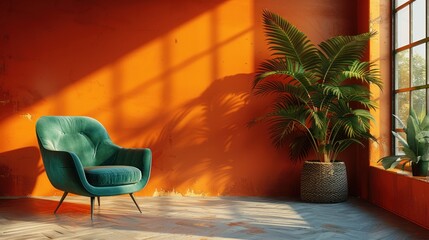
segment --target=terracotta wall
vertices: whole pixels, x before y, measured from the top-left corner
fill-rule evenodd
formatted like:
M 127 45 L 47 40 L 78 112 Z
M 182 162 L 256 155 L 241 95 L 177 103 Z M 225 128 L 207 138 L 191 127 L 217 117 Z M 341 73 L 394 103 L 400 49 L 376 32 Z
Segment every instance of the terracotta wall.
M 394 172 L 386 171 L 380 168 L 372 167 L 370 171 L 371 193 L 371 202 L 408 220 L 428 229 L 429 229 L 429 209 L 428 205 L 429 199 L 429 181 L 425 178 L 417 179 L 413 177 L 407 176 Z
M 273 0 L 209 0 L 170 0 L 124 1 L 102 0 L 85 1 L 73 0 L 17 1 L 0 1 L 0 137 L 0 196 L 41 196 L 62 194 L 51 186 L 45 174 L 37 146 L 34 127 L 38 118 L 44 115 L 85 115 L 97 118 L 108 130 L 114 142 L 127 147 L 150 147 L 153 151 L 153 174 L 147 188 L 137 194 L 148 196 L 164 194 L 203 195 L 297 196 L 300 165 L 289 162 L 287 150 L 277 151 L 270 145 L 265 126 L 246 127 L 247 121 L 265 110 L 265 100 L 249 95 L 253 74 L 261 60 L 269 56 L 262 32 L 261 15 L 263 9 L 269 9 L 282 15 L 309 35 L 315 43 L 334 35 L 357 33 L 357 1 L 325 0 L 320 1 L 308 0 L 277 1 Z M 356 176 L 351 167 L 352 185 Z

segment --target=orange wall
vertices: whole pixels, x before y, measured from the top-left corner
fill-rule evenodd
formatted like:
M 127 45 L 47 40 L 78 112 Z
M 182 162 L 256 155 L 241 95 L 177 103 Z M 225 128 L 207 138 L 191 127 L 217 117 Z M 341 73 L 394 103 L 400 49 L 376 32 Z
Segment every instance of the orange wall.
M 278 1 L 274 0 L 212 0 L 208 1 L 180 0 L 115 1 L 111 0 L 79 1 L 75 0 L 61 1 L 49 0 L 43 1 L 18 0 L 14 1 L 0 1 L 0 135 L 3 139 L 0 144 L 0 196 L 34 196 L 61 195 L 48 181 L 38 151 L 34 128 L 38 117 L 45 115 L 86 115 L 97 118 L 108 130 L 114 142 L 125 147 L 150 147 L 153 151 L 153 171 L 149 184 L 139 195 L 177 194 L 282 196 L 297 196 L 301 164 L 287 162 L 287 150 L 277 151 L 271 146 L 263 124 L 247 129 L 246 122 L 265 110 L 265 100 L 249 95 L 253 74 L 261 60 L 269 56 L 262 32 L 261 13 L 264 8 L 277 12 L 299 27 L 316 43 L 336 34 L 357 34 L 357 1 L 325 0 L 321 1 L 307 0 Z M 351 168 L 351 182 L 356 178 Z

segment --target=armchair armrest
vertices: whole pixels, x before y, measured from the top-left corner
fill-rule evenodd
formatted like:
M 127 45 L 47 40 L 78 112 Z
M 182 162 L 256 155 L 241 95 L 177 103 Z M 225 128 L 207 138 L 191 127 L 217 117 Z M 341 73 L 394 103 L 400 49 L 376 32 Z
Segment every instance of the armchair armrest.
M 147 183 L 150 177 L 151 168 L 152 162 L 152 154 L 150 148 L 119 148 L 114 163 L 117 165 L 122 165 L 133 166 L 139 169 L 142 173 L 142 180 L 140 181 L 143 185 L 142 188 Z
M 78 156 L 71 152 L 44 149 L 42 150 L 44 165 L 45 169 L 48 177 L 54 187 L 60 190 L 73 193 L 87 196 L 89 195 L 84 185 L 88 183 L 87 182 L 83 168 Z

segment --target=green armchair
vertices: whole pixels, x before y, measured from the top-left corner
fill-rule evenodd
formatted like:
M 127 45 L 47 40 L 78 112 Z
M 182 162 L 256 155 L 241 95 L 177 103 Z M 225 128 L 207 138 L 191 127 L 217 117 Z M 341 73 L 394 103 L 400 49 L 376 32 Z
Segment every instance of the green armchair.
M 111 196 L 125 194 L 129 194 L 140 212 L 141 210 L 132 193 L 139 191 L 145 187 L 150 177 L 152 158 L 151 150 L 147 148 L 134 149 L 117 146 L 111 140 L 102 124 L 93 118 L 80 116 L 43 116 L 36 122 L 36 133 L 42 158 L 47 175 L 52 185 L 64 193 L 54 213 L 58 210 L 68 193 L 86 196 L 90 197 L 91 211 L 91 221 L 93 218 L 94 200 L 96 196 L 100 205 L 100 196 Z

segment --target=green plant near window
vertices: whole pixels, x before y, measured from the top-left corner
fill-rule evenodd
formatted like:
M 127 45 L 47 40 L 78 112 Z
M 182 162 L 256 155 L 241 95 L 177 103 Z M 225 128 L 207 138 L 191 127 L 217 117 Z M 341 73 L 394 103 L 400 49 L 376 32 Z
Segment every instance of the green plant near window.
M 293 160 L 304 160 L 312 150 L 320 162 L 333 162 L 337 159 L 337 155 L 355 143 L 363 145 L 363 139 L 376 139 L 368 132 L 373 118 L 369 110 L 376 108 L 376 103 L 371 98 L 368 85 L 373 84 L 381 88 L 382 83 L 379 77 L 379 71 L 370 63 L 362 60 L 369 40 L 375 34 L 371 32 L 352 36 L 336 36 L 320 43 L 318 47 L 311 42 L 306 35 L 280 16 L 265 9 L 263 13 L 264 27 L 269 47 L 272 52 L 272 57 L 262 63 L 253 83 L 253 91 L 258 95 L 276 95 L 270 111 L 252 122 L 264 121 L 268 123 L 271 139 L 275 146 L 282 147 L 289 141 L 290 155 Z
M 406 136 L 405 138 L 401 136 L 399 132 L 392 131 L 392 133 L 402 146 L 403 155 L 395 155 L 382 158 L 379 161 L 385 169 L 394 168 L 400 163 L 402 162 L 402 166 L 403 170 L 407 163 L 411 163 L 413 174 L 415 176 L 426 176 L 428 171 L 429 151 L 429 116 L 424 114 L 422 110 L 420 115 L 417 115 L 415 111 L 411 107 L 406 125 L 402 122 L 400 118 L 395 115 L 393 115 L 399 123 Z

